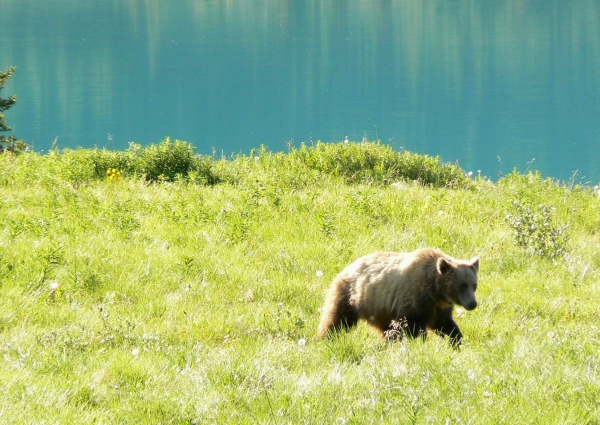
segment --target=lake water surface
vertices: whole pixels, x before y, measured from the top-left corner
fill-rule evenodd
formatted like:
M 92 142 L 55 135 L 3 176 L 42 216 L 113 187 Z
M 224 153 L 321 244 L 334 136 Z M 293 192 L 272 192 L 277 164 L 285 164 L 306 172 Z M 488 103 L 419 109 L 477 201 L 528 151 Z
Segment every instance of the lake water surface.
M 4 97 L 16 93 L 19 102 L 5 114 L 8 125 L 38 151 L 47 151 L 55 140 L 59 148 L 99 146 L 122 150 L 132 141 L 144 144 L 158 142 L 167 136 L 191 142 L 200 153 L 245 152 L 262 144 L 275 151 L 287 150 L 289 140 L 297 147 L 303 142 L 374 139 L 402 148 L 458 162 L 465 170 L 493 177 L 513 170 L 538 169 L 543 175 L 569 180 L 578 169 L 575 181 L 600 182 L 600 1 L 466 0 L 172 0 L 2 0 L 0 6 L 0 68 L 19 67 L 0 94 Z

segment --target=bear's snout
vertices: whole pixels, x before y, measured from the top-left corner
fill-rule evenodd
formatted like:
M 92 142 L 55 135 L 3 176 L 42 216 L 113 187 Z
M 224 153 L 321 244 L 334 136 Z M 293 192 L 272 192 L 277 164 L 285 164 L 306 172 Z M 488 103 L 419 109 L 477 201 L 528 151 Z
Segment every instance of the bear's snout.
M 476 300 L 472 300 L 471 302 L 467 303 L 464 306 L 465 309 L 470 311 L 475 309 L 477 306 L 478 305 Z

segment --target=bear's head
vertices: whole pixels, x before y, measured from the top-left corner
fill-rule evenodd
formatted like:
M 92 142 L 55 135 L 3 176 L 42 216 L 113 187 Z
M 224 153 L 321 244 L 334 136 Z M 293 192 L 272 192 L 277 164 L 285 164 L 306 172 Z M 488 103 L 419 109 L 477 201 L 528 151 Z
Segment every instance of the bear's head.
M 445 284 L 444 289 L 447 301 L 461 306 L 468 310 L 474 310 L 477 306 L 477 302 L 475 296 L 478 280 L 479 258 L 474 258 L 468 261 L 460 260 L 450 261 L 440 256 L 437 261 L 437 271 L 441 276 Z

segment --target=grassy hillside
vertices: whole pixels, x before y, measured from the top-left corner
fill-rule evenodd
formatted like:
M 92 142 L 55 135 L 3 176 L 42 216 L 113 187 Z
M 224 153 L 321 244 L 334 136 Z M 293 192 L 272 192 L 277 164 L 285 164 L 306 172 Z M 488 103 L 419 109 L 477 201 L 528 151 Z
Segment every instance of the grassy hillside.
M 600 200 L 592 188 L 564 186 L 535 174 L 509 174 L 495 184 L 483 178 L 468 179 L 459 167 L 378 144 L 315 145 L 277 154 L 260 148 L 247 156 L 225 159 L 197 157 L 187 143 L 167 140 L 157 145 L 123 151 L 82 150 L 0 156 L 0 419 L 0 423 L 162 423 L 166 424 L 259 423 L 271 424 L 368 423 L 512 423 L 579 424 L 600 422 L 600 308 L 598 302 L 600 267 Z M 408 340 L 387 344 L 362 324 L 354 331 L 321 342 L 314 336 L 325 291 L 335 274 L 359 256 L 378 250 L 406 251 L 433 245 L 458 258 L 482 257 L 477 310 L 457 312 L 456 319 L 465 337 L 460 351 L 432 334 L 425 342 Z

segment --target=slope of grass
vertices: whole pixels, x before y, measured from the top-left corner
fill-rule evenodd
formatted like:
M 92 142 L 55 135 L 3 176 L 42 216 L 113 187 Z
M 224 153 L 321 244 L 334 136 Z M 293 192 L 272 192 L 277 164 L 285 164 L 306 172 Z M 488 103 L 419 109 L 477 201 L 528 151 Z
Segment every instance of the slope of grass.
M 275 155 L 263 149 L 227 161 L 190 155 L 189 146 L 168 144 L 119 152 L 85 150 L 0 156 L 0 377 L 0 423 L 307 423 L 533 423 L 566 424 L 599 423 L 600 334 L 598 304 L 600 201 L 590 188 L 565 186 L 533 174 L 510 174 L 494 184 L 484 179 L 468 180 L 459 168 L 422 155 L 395 153 L 383 145 L 320 145 Z M 322 342 L 314 335 L 325 290 L 337 272 L 360 255 L 379 250 L 410 250 L 433 245 L 458 258 L 481 257 L 479 307 L 471 312 L 459 310 L 456 319 L 466 338 L 460 351 L 433 335 L 424 342 L 407 340 L 387 345 L 365 326 Z M 161 155 L 171 156 L 171 168 L 161 165 Z M 106 175 L 108 168 L 119 169 L 124 177 Z

